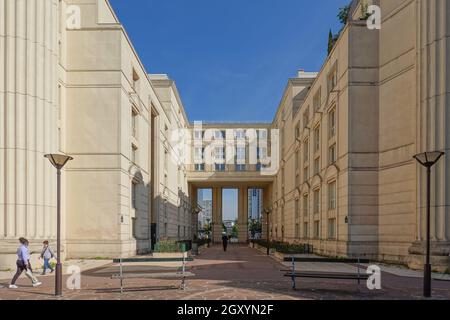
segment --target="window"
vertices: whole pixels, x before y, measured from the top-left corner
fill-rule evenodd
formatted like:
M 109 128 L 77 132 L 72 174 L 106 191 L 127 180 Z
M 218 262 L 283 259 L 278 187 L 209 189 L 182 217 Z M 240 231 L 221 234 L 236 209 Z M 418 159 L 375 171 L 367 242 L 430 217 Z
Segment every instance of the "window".
M 313 198 L 314 204 L 314 214 L 319 214 L 320 212 L 320 189 L 315 189 L 317 190 L 314 190 Z
M 314 175 L 316 175 L 320 173 L 320 158 L 316 158 L 314 161 Z
M 335 63 L 328 75 L 327 78 L 327 84 L 328 94 L 332 91 L 334 90 L 337 85 L 337 80 L 338 82 L 337 75 L 337 63 Z
M 241 171 L 246 171 L 246 165 L 244 164 L 237 164 L 236 167 L 236 171 L 243 172 Z
M 224 148 L 222 147 L 216 147 L 215 150 L 215 159 L 221 161 L 223 161 L 225 159 Z
M 167 237 L 168 237 L 168 224 L 166 223 L 164 223 L 164 236 Z
M 177 233 L 177 237 L 179 241 L 180 239 L 181 234 L 180 231 L 180 227 L 178 224 Z
M 320 87 L 314 96 L 313 99 L 313 107 L 314 111 L 316 111 L 320 109 L 321 105 L 321 89 Z
M 331 239 L 335 239 L 336 237 L 336 219 L 334 218 L 328 220 L 328 238 Z
M 237 147 L 236 150 L 236 156 L 238 163 L 247 161 L 246 160 L 246 148 L 244 147 Z
M 135 138 L 137 138 L 137 128 L 138 114 L 133 108 L 132 111 L 132 136 Z
M 298 123 L 295 128 L 295 138 L 298 139 L 300 138 L 301 131 L 300 130 L 300 123 Z
M 194 139 L 201 140 L 203 137 L 203 131 L 199 130 L 196 130 L 194 133 Z
M 309 106 L 303 114 L 303 127 L 304 129 L 308 127 L 309 119 Z
M 295 225 L 295 238 L 299 238 L 299 225 L 297 222 Z
M 314 237 L 315 239 L 319 239 L 320 237 L 320 221 L 315 221 L 314 224 Z
M 214 136 L 214 138 L 220 140 L 225 138 L 225 131 L 215 131 Z
M 309 208 L 308 197 L 309 199 L 308 195 L 304 195 L 303 198 L 303 214 L 304 216 L 308 216 L 309 212 Z
M 195 167 L 195 171 L 200 171 L 198 172 L 205 171 L 205 165 L 203 164 L 196 164 Z
M 304 168 L 303 171 L 303 177 L 305 182 L 308 181 L 309 177 L 309 168 L 308 166 Z
M 138 185 L 137 183 L 133 181 L 132 184 L 132 191 L 131 189 L 132 197 L 132 207 L 133 209 L 137 209 L 137 199 Z
M 303 227 L 303 236 L 305 239 L 309 237 L 309 229 L 308 222 L 304 222 Z
M 215 171 L 221 172 L 225 171 L 225 164 L 215 164 Z
M 309 160 L 309 140 L 308 140 L 304 142 L 304 146 L 303 150 L 304 154 L 304 161 L 306 164 Z
M 329 116 L 329 137 L 330 139 L 334 137 L 335 137 L 336 133 L 336 111 L 334 108 L 330 111 Z
M 138 149 L 136 145 L 135 147 L 134 143 L 132 146 L 131 161 L 134 163 L 138 162 L 137 161 L 137 151 Z
M 314 151 L 315 153 L 319 151 L 320 151 L 320 126 L 319 126 L 314 129 Z
M 267 140 L 268 136 L 268 133 L 266 129 L 261 129 L 263 130 L 258 130 L 259 139 L 262 140 Z
M 196 147 L 195 149 L 195 153 L 194 158 L 195 156 L 195 161 L 203 161 L 203 158 L 204 148 Z
M 300 215 L 300 203 L 299 199 L 296 199 L 295 202 L 295 216 L 296 220 L 298 220 Z
M 336 144 L 333 144 L 333 145 L 329 147 L 329 164 L 333 164 L 337 161 L 336 150 Z
M 328 185 L 328 210 L 335 210 L 336 208 L 336 182 L 333 182 Z
M 267 147 L 259 147 L 258 150 L 258 159 L 262 160 L 266 160 L 267 158 Z
M 245 139 L 245 131 L 243 130 L 236 130 L 235 133 L 235 138 L 238 139 Z

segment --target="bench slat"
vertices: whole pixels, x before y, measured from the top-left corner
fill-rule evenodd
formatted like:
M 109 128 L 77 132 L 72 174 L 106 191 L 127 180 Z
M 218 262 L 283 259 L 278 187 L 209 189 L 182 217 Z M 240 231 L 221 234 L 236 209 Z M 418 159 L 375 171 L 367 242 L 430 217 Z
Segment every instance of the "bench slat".
M 122 261 L 122 264 L 127 263 L 141 263 L 162 262 L 183 262 L 183 258 L 130 258 L 128 259 L 113 259 L 113 263 L 121 263 Z M 191 257 L 184 258 L 185 263 L 186 262 L 192 262 L 195 260 Z
M 350 279 L 348 280 L 356 279 L 354 280 L 361 279 L 365 279 L 367 280 L 370 276 L 371 275 L 363 274 L 359 274 L 361 275 L 355 274 L 333 273 L 306 273 L 298 272 L 300 273 L 291 274 L 293 273 L 288 273 L 284 274 L 285 277 L 289 277 L 292 278 L 293 276 L 297 278 L 314 278 L 335 279 Z
M 310 258 L 294 257 L 294 261 L 297 262 L 308 262 L 329 263 L 345 263 L 349 264 L 349 263 L 353 264 L 357 263 L 364 264 L 370 263 L 370 260 L 366 259 L 339 259 L 319 258 Z M 292 262 L 293 258 L 291 257 L 285 257 L 283 262 Z
M 126 274 L 126 273 L 121 276 L 119 275 L 121 274 L 116 274 L 112 275 L 111 279 L 128 279 L 135 278 L 133 279 L 140 278 L 147 278 L 151 279 L 166 278 L 182 278 L 195 277 L 195 274 L 188 272 L 184 273 L 162 273 L 142 274 Z

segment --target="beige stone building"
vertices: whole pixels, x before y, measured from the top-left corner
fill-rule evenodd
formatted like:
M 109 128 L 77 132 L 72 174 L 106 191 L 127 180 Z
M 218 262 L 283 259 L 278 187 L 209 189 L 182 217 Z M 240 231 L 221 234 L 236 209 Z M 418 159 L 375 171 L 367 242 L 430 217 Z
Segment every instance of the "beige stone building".
M 300 71 L 297 77 L 289 79 L 273 122 L 268 124 L 204 124 L 201 128 L 189 122 L 174 81 L 167 76 L 148 74 L 127 35 L 107 0 L 61 0 L 21 1 L 0 0 L 0 267 L 14 265 L 18 237 L 24 236 L 30 239 L 36 251 L 44 239 L 56 241 L 56 173 L 43 156 L 47 153 L 65 153 L 74 157 L 63 172 L 63 256 L 70 258 L 118 257 L 150 252 L 154 243 L 161 239 L 191 239 L 197 231 L 197 189 L 211 188 L 215 240 L 221 240 L 222 191 L 227 188 L 238 188 L 238 215 L 239 241 L 248 240 L 248 189 L 263 189 L 263 207 L 271 210 L 269 235 L 273 240 L 312 244 L 317 253 L 333 256 L 363 256 L 420 267 L 423 261 L 425 205 L 424 171 L 412 158 L 415 153 L 433 150 L 449 151 L 449 62 L 450 7 L 446 0 L 375 0 L 381 7 L 381 30 L 370 30 L 360 17 L 367 1 L 353 1 L 350 19 L 318 74 Z M 436 167 L 433 175 L 432 210 L 433 265 L 443 270 L 449 266 L 450 240 L 450 159 L 447 155 Z

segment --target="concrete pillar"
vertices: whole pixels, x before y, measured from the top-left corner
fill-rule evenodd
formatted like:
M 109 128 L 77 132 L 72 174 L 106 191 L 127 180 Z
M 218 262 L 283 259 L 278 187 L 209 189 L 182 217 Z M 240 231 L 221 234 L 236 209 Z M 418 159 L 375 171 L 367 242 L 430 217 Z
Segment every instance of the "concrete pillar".
M 238 238 L 240 243 L 246 243 L 248 240 L 248 188 L 246 187 L 240 187 L 238 193 Z
M 218 187 L 214 187 L 212 190 L 212 197 L 213 201 L 212 206 L 213 210 L 213 221 L 214 225 L 213 232 L 213 238 L 215 243 L 220 243 L 221 241 L 223 228 L 222 227 L 223 220 L 222 213 L 222 188 Z

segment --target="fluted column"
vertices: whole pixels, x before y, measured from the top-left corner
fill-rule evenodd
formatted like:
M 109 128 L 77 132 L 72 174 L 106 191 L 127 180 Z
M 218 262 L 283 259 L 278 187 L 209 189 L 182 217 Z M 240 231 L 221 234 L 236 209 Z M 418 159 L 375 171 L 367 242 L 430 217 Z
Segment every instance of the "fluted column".
M 432 183 L 432 220 L 431 231 L 432 239 L 436 241 L 450 241 L 450 235 L 450 174 L 450 102 L 449 98 L 450 86 L 450 67 L 449 63 L 450 45 L 448 38 L 450 34 L 450 4 L 445 0 L 429 0 L 427 1 L 418 1 L 419 19 L 418 37 L 419 55 L 420 111 L 418 115 L 418 129 L 420 133 L 418 140 L 418 152 L 440 150 L 444 151 L 448 154 L 433 168 Z M 419 218 L 419 240 L 425 240 L 425 186 L 426 172 L 418 167 L 419 185 L 420 185 L 418 206 Z
M 56 215 L 55 204 L 56 176 L 51 167 L 43 157 L 45 153 L 57 151 L 56 140 L 56 102 L 57 78 L 56 74 L 57 60 L 57 0 L 0 0 L 0 123 L 0 239 L 16 239 L 21 236 L 33 239 L 51 239 L 55 237 L 55 219 Z

